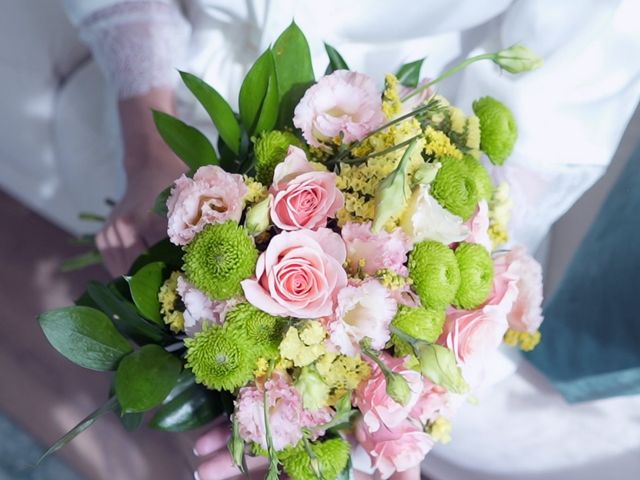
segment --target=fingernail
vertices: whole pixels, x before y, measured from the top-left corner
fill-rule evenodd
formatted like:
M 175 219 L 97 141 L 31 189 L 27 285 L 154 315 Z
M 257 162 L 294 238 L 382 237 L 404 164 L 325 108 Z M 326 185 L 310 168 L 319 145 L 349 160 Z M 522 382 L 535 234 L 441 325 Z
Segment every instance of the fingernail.
M 193 476 L 195 480 L 200 480 L 200 477 L 198 471 L 195 471 Z
M 193 455 L 197 457 L 201 456 L 200 455 L 196 448 L 193 448 Z

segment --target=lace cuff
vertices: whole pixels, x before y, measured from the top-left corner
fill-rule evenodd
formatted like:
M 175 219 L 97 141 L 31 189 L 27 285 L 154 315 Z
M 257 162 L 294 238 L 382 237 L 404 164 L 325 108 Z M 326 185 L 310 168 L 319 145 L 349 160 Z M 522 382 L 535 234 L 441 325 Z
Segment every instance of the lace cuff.
M 180 62 L 188 39 L 189 25 L 174 5 L 156 1 L 146 2 L 124 2 L 99 10 L 82 21 L 79 27 L 80 37 L 90 48 L 96 61 L 104 73 L 111 87 L 114 88 L 119 98 L 124 98 L 141 95 L 157 87 L 173 87 L 177 77 L 176 67 Z

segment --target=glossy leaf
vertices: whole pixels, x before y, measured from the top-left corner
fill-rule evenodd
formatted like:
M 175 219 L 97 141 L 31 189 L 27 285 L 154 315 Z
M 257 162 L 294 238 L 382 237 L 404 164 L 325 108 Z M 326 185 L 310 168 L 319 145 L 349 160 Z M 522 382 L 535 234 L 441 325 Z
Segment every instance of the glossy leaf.
M 63 261 L 61 268 L 62 272 L 68 272 L 77 270 L 102 263 L 103 260 L 101 254 L 97 251 L 93 250 L 67 259 Z
M 154 201 L 153 212 L 157 214 L 162 217 L 166 218 L 168 213 L 167 203 L 167 199 L 169 198 L 172 186 L 169 186 L 159 193 Z
M 163 283 L 163 272 L 166 266 L 161 262 L 154 262 L 146 265 L 139 270 L 132 276 L 128 277 L 128 281 L 132 298 L 139 312 L 146 318 L 160 325 L 164 325 L 160 310 L 160 302 L 158 298 L 158 293 Z
M 277 85 L 275 76 L 272 75 L 269 79 L 266 92 L 261 107 L 259 117 L 254 129 L 254 134 L 259 134 L 263 132 L 272 130 L 275 126 L 278 118 L 279 106 L 280 105 L 279 101 Z
M 223 404 L 220 397 L 220 393 L 210 391 L 200 385 L 193 384 L 166 403 L 159 409 L 151 420 L 149 424 L 152 428 L 166 431 L 177 432 L 185 431 L 200 427 L 212 421 L 224 412 Z
M 91 307 L 79 306 L 71 306 L 47 312 L 37 317 L 45 335 L 53 347 L 69 360 L 85 368 L 100 371 L 114 370 L 123 357 L 132 351 L 131 345 L 118 331 L 104 313 Z
M 42 463 L 45 459 L 59 450 L 69 443 L 77 436 L 96 422 L 99 418 L 115 409 L 118 404 L 116 398 L 112 396 L 106 403 L 86 417 L 73 428 L 53 444 L 39 459 L 36 464 L 36 466 Z
M 130 354 L 121 361 L 115 375 L 115 392 L 123 412 L 127 413 L 134 412 L 144 412 L 162 403 L 173 388 L 180 374 L 182 367 L 181 361 L 175 356 L 167 352 L 160 346 L 151 344 L 143 346 L 140 350 Z
M 183 250 L 178 246 L 171 243 L 167 237 L 152 246 L 135 260 L 130 270 L 130 274 L 134 274 L 143 267 L 148 264 L 154 262 L 161 261 L 166 264 L 169 269 L 174 270 L 181 268 L 182 262 Z
M 217 155 L 213 147 L 207 137 L 197 129 L 185 123 L 181 120 L 168 114 L 154 110 L 153 115 L 154 121 L 159 132 L 163 139 L 179 158 L 181 158 L 190 169 L 195 170 L 201 166 L 219 163 Z
M 147 321 L 139 316 L 134 306 L 105 285 L 98 282 L 90 282 L 87 288 L 87 292 L 91 298 L 107 316 L 111 319 L 113 323 L 120 332 L 129 337 L 139 344 L 143 344 L 151 342 L 156 343 L 170 340 L 160 327 Z
M 325 49 L 329 58 L 329 63 L 325 72 L 326 76 L 336 70 L 350 70 L 346 62 L 339 52 L 332 46 L 324 42 Z
M 266 50 L 256 61 L 247 74 L 241 86 L 239 94 L 239 110 L 241 121 L 247 131 L 251 136 L 255 133 L 257 125 L 261 115 L 262 108 L 269 86 L 271 79 L 275 78 L 275 74 L 273 58 L 270 50 Z
M 420 81 L 420 74 L 421 68 L 425 59 L 424 58 L 419 60 L 402 65 L 396 74 L 398 79 L 401 84 L 407 87 L 416 88 Z
M 315 80 L 310 52 L 307 40 L 298 26 L 293 21 L 290 26 L 281 34 L 272 47 L 273 56 L 278 88 L 280 108 L 278 124 L 281 128 L 292 124 L 294 110 L 306 90 Z
M 211 86 L 201 79 L 187 72 L 179 72 L 184 83 L 194 95 L 207 112 L 215 126 L 220 136 L 231 151 L 237 155 L 240 147 L 241 129 L 233 111 L 224 98 Z

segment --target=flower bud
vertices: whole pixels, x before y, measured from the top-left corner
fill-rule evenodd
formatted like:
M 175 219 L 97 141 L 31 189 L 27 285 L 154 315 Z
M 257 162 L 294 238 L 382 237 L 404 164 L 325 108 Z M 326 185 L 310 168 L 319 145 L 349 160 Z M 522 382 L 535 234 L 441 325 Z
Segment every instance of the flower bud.
M 421 185 L 427 185 L 431 183 L 435 178 L 438 172 L 442 165 L 439 161 L 434 163 L 427 163 L 418 168 L 412 175 L 412 186 Z
M 422 375 L 426 377 L 433 382 L 441 386 L 454 393 L 464 393 L 468 390 L 468 386 L 463 378 L 459 368 L 456 363 L 454 352 L 440 345 L 421 342 L 416 342 L 414 348 L 419 362 Z
M 229 440 L 227 445 L 233 461 L 236 466 L 240 468 L 241 471 L 243 471 L 244 465 L 243 459 L 244 455 L 244 442 L 240 436 L 239 431 L 239 425 L 235 417 L 232 420 L 232 434 Z
M 543 59 L 536 54 L 529 48 L 521 44 L 516 44 L 497 53 L 493 61 L 503 69 L 510 73 L 515 74 L 533 70 L 539 68 L 543 63 Z
M 406 379 L 400 374 L 389 371 L 385 373 L 386 389 L 386 393 L 396 402 L 403 406 L 407 405 L 410 400 L 412 392 Z
M 253 236 L 256 236 L 262 233 L 268 229 L 270 224 L 270 219 L 269 208 L 270 198 L 266 198 L 249 209 L 246 216 L 245 226 L 249 234 Z
M 301 395 L 303 401 L 303 405 L 306 410 L 315 411 L 326 406 L 329 395 L 329 386 L 324 382 L 319 374 L 313 369 L 308 367 L 304 367 L 301 372 L 295 384 L 295 387 Z
M 375 233 L 379 232 L 390 219 L 399 214 L 404 210 L 408 199 L 411 194 L 407 178 L 407 169 L 410 157 L 416 145 L 415 139 L 407 148 L 403 156 L 395 170 L 382 180 L 378 186 L 375 196 L 375 215 L 371 230 Z

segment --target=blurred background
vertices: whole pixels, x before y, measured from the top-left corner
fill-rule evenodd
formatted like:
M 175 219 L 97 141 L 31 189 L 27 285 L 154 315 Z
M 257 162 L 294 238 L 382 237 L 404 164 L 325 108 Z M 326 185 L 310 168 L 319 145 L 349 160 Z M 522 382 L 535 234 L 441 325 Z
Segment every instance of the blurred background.
M 82 369 L 63 358 L 46 341 L 36 321 L 37 315 L 42 311 L 68 305 L 81 293 L 89 279 L 105 280 L 110 276 L 100 265 L 73 273 L 61 273 L 63 260 L 86 251 L 86 247 L 74 242 L 75 234 L 84 227 L 69 216 L 56 219 L 47 212 L 59 207 L 69 211 L 92 210 L 92 206 L 102 204 L 104 196 L 97 195 L 84 201 L 80 195 L 66 197 L 56 189 L 53 172 L 48 185 L 46 172 L 69 147 L 50 143 L 51 137 L 60 138 L 60 127 L 78 128 L 85 136 L 74 139 L 76 152 L 89 157 L 106 148 L 114 155 L 122 157 L 122 145 L 112 143 L 118 136 L 110 122 L 115 115 L 113 107 L 98 121 L 78 127 L 85 121 L 83 114 L 107 101 L 115 104 L 113 96 L 104 96 L 100 89 L 99 70 L 91 61 L 89 51 L 77 41 L 77 34 L 55 0 L 3 0 L 0 4 L 0 83 L 5 90 L 0 98 L 0 176 L 0 217 L 4 223 L 0 230 L 0 317 L 4 328 L 0 338 L 0 479 L 67 479 L 72 480 L 133 479 L 178 480 L 192 478 L 196 461 L 192 454 L 193 442 L 200 432 L 172 434 L 150 430 L 144 426 L 134 433 L 125 432 L 114 415 L 105 416 L 36 471 L 30 468 L 46 446 L 51 444 L 104 401 L 110 386 L 110 376 Z M 553 226 L 538 249 L 537 255 L 543 262 L 547 298 L 554 291 L 574 253 L 602 205 L 607 194 L 636 149 L 640 138 L 640 112 L 635 110 L 606 172 Z M 31 192 L 23 187 L 20 179 L 31 174 L 46 179 L 39 184 L 38 201 L 30 201 Z M 86 103 L 63 88 L 78 80 L 77 71 L 85 80 L 83 93 L 96 95 Z M 38 42 L 43 48 L 35 49 L 16 66 L 13 44 Z M 91 173 L 92 180 L 114 173 L 109 165 Z M 81 168 L 72 174 L 78 184 L 90 173 Z M 27 98 L 21 97 L 24 85 L 33 86 L 34 96 Z M 97 137 L 102 130 L 114 131 L 107 141 Z M 30 173 L 30 160 L 36 157 L 43 159 Z M 619 109 L 629 112 L 636 108 L 635 104 L 624 104 Z M 24 117 L 3 115 L 3 111 L 24 113 Z M 64 116 L 53 114 L 60 105 L 66 108 Z M 478 36 L 478 30 L 471 29 L 467 42 Z M 489 28 L 500 27 L 488 16 Z M 638 56 L 638 51 L 628 51 L 628 55 Z M 441 49 L 450 44 L 443 40 Z M 471 8 L 466 1 L 460 6 Z M 61 138 L 70 138 L 68 131 Z

